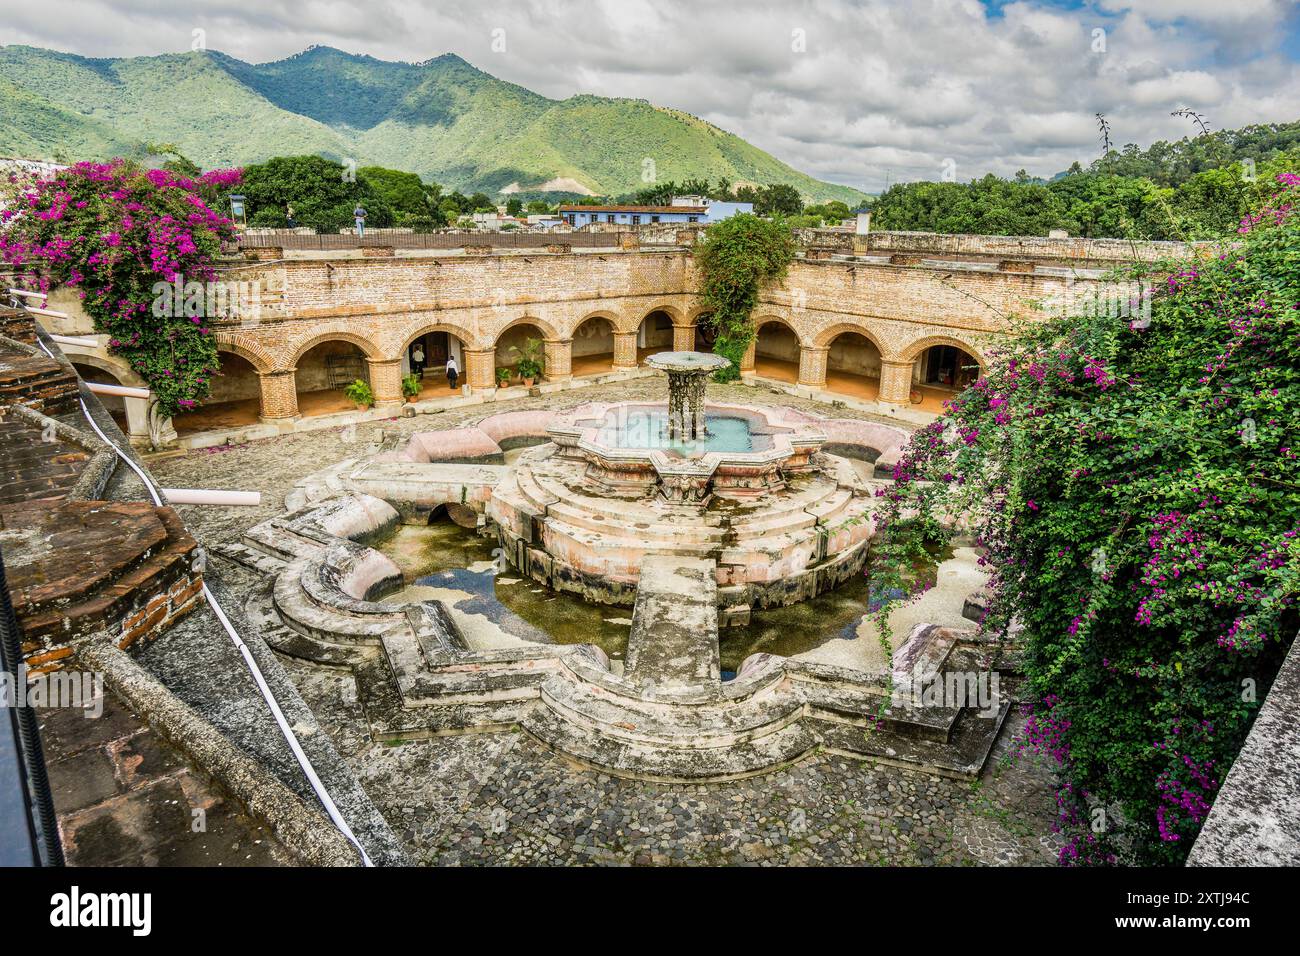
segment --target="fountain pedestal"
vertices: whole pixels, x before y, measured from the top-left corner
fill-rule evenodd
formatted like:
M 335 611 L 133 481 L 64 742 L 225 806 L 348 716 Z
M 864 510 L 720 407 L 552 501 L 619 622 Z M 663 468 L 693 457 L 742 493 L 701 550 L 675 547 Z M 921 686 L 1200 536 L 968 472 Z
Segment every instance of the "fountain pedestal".
M 667 374 L 669 382 L 669 394 L 668 437 L 670 441 L 693 441 L 704 438 L 706 434 L 704 400 L 707 376 L 729 365 L 729 359 L 711 353 L 691 352 L 662 352 L 646 358 L 646 364 Z

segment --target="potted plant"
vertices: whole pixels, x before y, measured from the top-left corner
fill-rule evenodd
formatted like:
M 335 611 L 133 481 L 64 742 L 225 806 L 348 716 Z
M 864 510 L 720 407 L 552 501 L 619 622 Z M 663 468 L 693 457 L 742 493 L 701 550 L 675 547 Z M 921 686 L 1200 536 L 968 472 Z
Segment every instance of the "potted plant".
M 543 343 L 541 339 L 531 338 L 525 341 L 522 347 L 518 346 L 512 347 L 512 352 L 519 356 L 516 368 L 526 387 L 531 387 L 543 370 Z
M 504 388 L 508 386 L 511 375 L 511 370 L 507 367 L 498 367 L 495 373 L 497 388 Z
M 406 375 L 402 377 L 401 388 L 404 399 L 411 401 L 415 399 L 421 392 L 421 383 L 419 378 L 414 372 Z
M 357 406 L 359 410 L 366 411 L 373 403 L 374 399 L 373 392 L 369 384 L 360 378 L 344 387 L 345 396 Z

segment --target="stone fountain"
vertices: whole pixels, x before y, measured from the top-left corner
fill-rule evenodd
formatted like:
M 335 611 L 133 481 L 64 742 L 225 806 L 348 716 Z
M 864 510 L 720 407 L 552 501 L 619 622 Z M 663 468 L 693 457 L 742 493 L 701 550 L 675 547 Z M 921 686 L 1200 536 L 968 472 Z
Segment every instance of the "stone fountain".
M 670 440 L 693 442 L 706 436 L 704 396 L 708 376 L 731 364 L 728 359 L 713 353 L 691 352 L 660 352 L 646 359 L 646 365 L 667 373 L 669 384 L 668 436 Z

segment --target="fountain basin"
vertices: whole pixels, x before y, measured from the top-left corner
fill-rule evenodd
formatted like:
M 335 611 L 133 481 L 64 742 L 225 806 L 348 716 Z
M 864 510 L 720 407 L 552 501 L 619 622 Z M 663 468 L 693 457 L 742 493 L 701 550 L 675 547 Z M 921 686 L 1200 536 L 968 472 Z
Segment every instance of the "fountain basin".
M 781 409 L 717 404 L 702 408 L 706 434 L 693 440 L 682 440 L 669 432 L 670 415 L 663 405 L 635 403 L 595 404 L 583 406 L 559 418 L 547 429 L 561 456 L 587 462 L 585 476 L 594 486 L 607 491 L 657 491 L 665 501 L 704 506 L 714 494 L 735 498 L 748 498 L 783 489 L 787 476 L 808 472 L 811 458 L 826 440 L 825 435 L 805 421 L 786 422 Z

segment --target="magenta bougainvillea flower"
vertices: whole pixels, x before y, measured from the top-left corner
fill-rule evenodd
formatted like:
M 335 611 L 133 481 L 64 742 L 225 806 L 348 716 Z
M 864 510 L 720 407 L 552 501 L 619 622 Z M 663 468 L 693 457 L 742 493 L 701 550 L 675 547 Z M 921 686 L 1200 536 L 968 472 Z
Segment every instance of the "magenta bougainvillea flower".
M 217 355 L 208 320 L 218 316 L 183 314 L 179 308 L 157 309 L 159 284 L 215 282 L 214 264 L 223 243 L 234 238 L 233 224 L 210 207 L 204 197 L 215 198 L 240 183 L 241 170 L 216 170 L 197 177 L 180 176 L 165 169 L 145 169 L 120 159 L 107 163 L 79 163 L 46 180 L 10 181 L 11 199 L 0 216 L 0 259 L 19 269 L 20 283 L 40 292 L 61 284 L 77 289 L 97 331 L 110 336 L 109 349 L 121 355 L 148 384 L 165 416 L 193 406 L 209 394 L 211 377 L 218 369 Z

